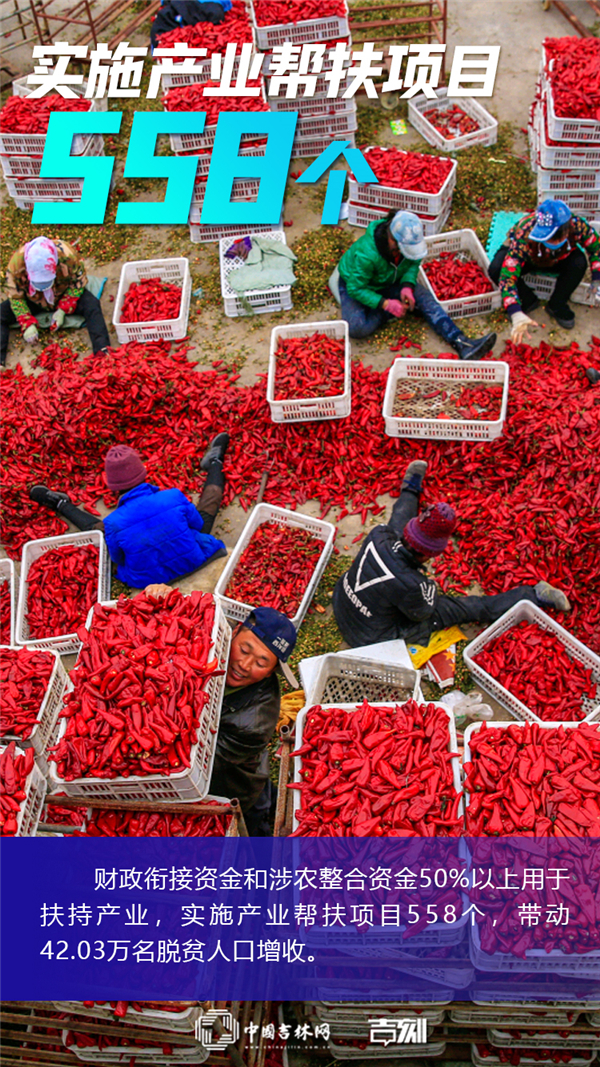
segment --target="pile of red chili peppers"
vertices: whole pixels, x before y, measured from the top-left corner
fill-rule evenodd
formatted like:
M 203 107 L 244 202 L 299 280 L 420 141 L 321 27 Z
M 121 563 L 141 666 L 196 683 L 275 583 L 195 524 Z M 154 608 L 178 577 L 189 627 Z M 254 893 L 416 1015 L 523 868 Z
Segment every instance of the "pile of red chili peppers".
M 0 580 L 0 645 L 5 646 L 10 645 L 11 631 L 11 611 L 12 607 L 11 600 L 11 587 L 9 579 L 5 578 Z
M 103 1001 L 83 1001 L 82 1006 L 88 1008 L 109 1006 L 112 1010 L 115 1018 L 124 1018 L 128 1011 L 136 1012 L 140 1013 L 146 1010 L 165 1012 L 176 1014 L 182 1014 L 187 1008 L 195 1006 L 196 1002 L 186 1001 L 178 1001 L 174 1002 L 164 1001 L 144 1001 L 140 1002 L 118 1001 L 107 1002 Z
M 480 1058 L 493 1058 L 501 1063 L 516 1067 L 522 1064 L 532 1062 L 538 1062 L 558 1064 L 570 1064 L 574 1058 L 588 1060 L 593 1053 L 592 1050 L 573 1049 L 569 1051 L 560 1051 L 554 1048 L 526 1048 L 512 1049 L 493 1047 L 488 1044 L 481 1044 L 476 1045 Z
M 98 598 L 98 579 L 99 551 L 96 545 L 75 546 L 65 545 L 46 552 L 30 565 L 27 575 L 27 619 L 30 639 L 41 639 L 53 636 L 75 633 L 80 625 L 85 622 L 90 609 Z
M 158 42 L 158 48 L 169 48 L 179 42 L 187 43 L 190 48 L 207 48 L 207 56 L 224 52 L 228 43 L 235 43 L 239 46 L 245 43 L 253 41 L 252 27 L 248 15 L 246 6 L 243 0 L 233 0 L 231 9 L 227 11 L 223 20 L 217 25 L 207 22 L 200 22 L 192 26 L 182 26 L 160 35 Z
M 456 104 L 449 107 L 435 107 L 423 112 L 423 117 L 427 119 L 445 138 L 450 140 L 476 131 L 480 128 L 478 122 L 469 116 Z
M 42 134 L 47 133 L 50 116 L 53 111 L 88 111 L 91 106 L 91 100 L 80 98 L 66 99 L 56 93 L 42 98 L 10 96 L 0 111 L 0 132 L 5 133 Z
M 585 697 L 600 705 L 600 696 L 597 683 L 593 681 L 593 670 L 587 668 L 574 656 L 567 653 L 565 645 L 552 633 L 533 623 L 521 622 L 492 640 L 474 658 L 477 663 L 542 720 L 558 722 L 577 721 L 585 718 L 591 709 L 583 707 L 582 702 Z
M 309 336 L 280 338 L 275 355 L 276 363 L 274 399 L 278 400 L 332 396 L 339 396 L 344 392 L 345 372 L 345 345 L 343 340 L 338 340 L 321 333 L 316 332 Z
M 423 193 L 434 194 L 440 191 L 453 167 L 452 159 L 408 151 L 404 151 L 394 148 L 371 147 L 364 151 L 365 157 L 381 185 L 401 189 L 413 190 Z
M 218 668 L 218 659 L 209 660 L 214 612 L 214 597 L 195 590 L 188 598 L 175 589 L 166 597 L 158 600 L 141 593 L 132 599 L 120 598 L 115 608 L 95 607 L 91 631 L 79 630 L 83 644 L 76 667 L 70 674 L 75 688 L 66 696 L 63 714 L 67 721 L 65 734 L 49 753 L 56 762 L 58 776 L 68 781 L 89 776 L 110 779 L 129 776 L 166 775 L 190 767 L 192 749 L 198 742 L 198 725 L 208 697 L 205 684 Z
M 13 648 L 8 649 L 2 648 L 0 652 L 0 735 L 14 734 L 24 741 L 29 738 L 36 723 L 56 661 L 55 657 L 47 652 Z
M 94 809 L 91 817 L 86 823 L 85 831 L 77 833 L 74 836 L 129 837 L 200 837 L 215 836 L 224 837 L 231 821 L 232 815 L 205 814 L 207 815 L 191 814 L 160 813 L 144 811 L 126 811 Z
M 600 121 L 600 40 L 596 37 L 546 38 L 543 43 L 546 55 L 546 63 L 545 72 L 551 86 L 555 111 L 558 116 L 569 117 Z
M 323 549 L 323 542 L 315 538 L 306 530 L 266 521 L 256 529 L 238 562 L 224 594 L 231 599 L 254 606 L 262 605 L 271 607 L 291 617 L 295 616 Z M 265 570 L 265 560 L 269 562 Z
M 130 285 L 124 299 L 119 320 L 122 323 L 139 323 L 143 322 L 173 320 L 179 316 L 182 292 L 181 287 L 165 282 L 157 277 L 144 279 Z
M 347 17 L 348 12 L 345 0 L 285 0 L 256 0 L 254 7 L 257 26 L 266 26 L 300 22 L 310 20 L 337 17 L 343 18 Z
M 474 837 L 517 834 L 530 837 L 600 837 L 600 726 L 581 722 L 576 728 L 544 728 L 534 723 L 512 724 L 507 728 L 488 727 L 485 722 L 470 738 L 470 760 L 463 764 L 465 776 L 464 788 L 469 794 L 467 813 L 467 834 Z
M 464 253 L 441 252 L 438 257 L 426 261 L 421 265 L 438 300 L 446 300 L 485 294 L 494 290 L 493 284 L 483 269 L 469 256 Z
M 393 708 L 371 706 L 366 701 L 354 711 L 316 706 L 308 710 L 304 723 L 301 747 L 291 754 L 301 758 L 301 783 L 289 787 L 300 789 L 301 805 L 296 814 L 300 826 L 292 836 L 341 836 L 436 837 L 460 836 L 464 822 L 459 810 L 462 794 L 456 792 L 451 761 L 458 754 L 451 752 L 447 712 L 435 704 L 419 705 L 413 701 Z
M 220 111 L 240 111 L 240 97 L 224 97 L 206 96 L 204 91 L 208 88 L 218 86 L 218 82 L 208 81 L 200 84 L 196 83 L 187 86 L 175 87 L 167 91 L 163 98 L 163 103 L 166 110 L 171 112 L 178 111 L 198 111 L 206 113 L 205 127 L 217 125 Z M 249 96 L 244 98 L 243 110 L 259 112 L 269 110 L 269 105 L 263 100 L 262 96 Z M 260 81 L 247 81 L 248 88 L 256 88 L 262 86 Z
M 26 786 L 27 779 L 33 768 L 35 761 L 35 750 L 31 747 L 24 752 L 17 751 L 15 742 L 11 741 L 0 755 L 0 836 L 15 836 L 18 828 L 17 819 L 23 803 L 27 799 Z

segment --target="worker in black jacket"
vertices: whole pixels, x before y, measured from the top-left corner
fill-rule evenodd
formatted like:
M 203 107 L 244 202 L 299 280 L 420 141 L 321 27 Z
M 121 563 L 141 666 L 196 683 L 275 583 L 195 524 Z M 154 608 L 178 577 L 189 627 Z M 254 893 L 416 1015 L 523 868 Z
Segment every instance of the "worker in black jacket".
M 351 567 L 337 582 L 333 596 L 333 609 L 338 626 L 347 644 L 354 647 L 400 638 L 426 646 L 433 632 L 457 624 L 472 622 L 492 623 L 519 600 L 528 600 L 541 606 L 567 612 L 570 606 L 566 595 L 543 580 L 534 585 L 522 585 L 495 596 L 449 596 L 442 593 L 434 580 L 424 572 L 423 563 L 444 551 L 457 524 L 457 518 L 451 506 L 443 502 L 432 505 L 419 514 L 419 499 L 427 466 L 427 462 L 418 460 L 409 464 L 404 477 L 399 498 L 394 506 L 389 524 L 378 525 L 364 540 Z

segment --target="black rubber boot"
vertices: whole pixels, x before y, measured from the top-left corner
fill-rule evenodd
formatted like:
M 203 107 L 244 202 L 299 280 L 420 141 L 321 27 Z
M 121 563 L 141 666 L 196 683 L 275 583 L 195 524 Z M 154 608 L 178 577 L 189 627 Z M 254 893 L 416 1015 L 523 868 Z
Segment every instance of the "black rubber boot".
M 585 370 L 585 374 L 589 382 L 594 385 L 600 383 L 600 371 L 593 368 L 588 368 Z
M 462 334 L 457 338 L 451 342 L 453 348 L 458 352 L 459 356 L 462 360 L 475 360 L 480 358 L 489 352 L 493 349 L 497 339 L 496 333 L 490 333 L 479 339 L 471 339 Z
M 71 502 L 70 498 L 66 493 L 53 491 L 42 485 L 36 485 L 30 489 L 29 496 L 31 500 L 55 512 L 60 513 L 62 504 Z
M 571 309 L 566 304 L 558 307 L 554 308 L 549 304 L 546 305 L 546 310 L 550 317 L 554 319 L 559 326 L 568 330 L 573 329 L 575 324 L 575 316 Z
M 422 490 L 422 485 L 427 469 L 427 461 L 415 460 L 407 466 L 401 486 L 401 490 L 409 490 L 415 493 L 420 494 Z
M 208 471 L 211 464 L 216 461 L 222 463 L 229 444 L 230 438 L 228 433 L 222 432 L 215 437 L 211 443 L 200 464 L 201 470 Z
M 528 301 L 526 305 L 522 303 L 522 310 L 524 314 L 529 314 L 540 306 L 541 302 L 539 298 L 534 294 L 531 300 Z

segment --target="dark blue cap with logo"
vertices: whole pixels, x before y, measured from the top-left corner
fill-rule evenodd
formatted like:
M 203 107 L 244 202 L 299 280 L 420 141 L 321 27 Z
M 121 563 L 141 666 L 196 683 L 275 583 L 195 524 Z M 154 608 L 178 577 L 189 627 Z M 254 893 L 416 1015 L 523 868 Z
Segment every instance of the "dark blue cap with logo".
M 296 644 L 297 633 L 293 623 L 288 617 L 273 608 L 265 607 L 259 607 L 254 609 L 244 622 L 243 626 L 253 632 L 266 647 L 276 656 L 280 663 L 285 677 L 292 684 L 298 685 L 290 669 L 284 667 Z

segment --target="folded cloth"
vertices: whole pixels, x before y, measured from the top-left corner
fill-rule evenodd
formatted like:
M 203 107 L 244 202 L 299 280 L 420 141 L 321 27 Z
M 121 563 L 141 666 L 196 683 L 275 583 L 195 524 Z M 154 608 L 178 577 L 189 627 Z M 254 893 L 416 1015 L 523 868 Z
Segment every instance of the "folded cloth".
M 278 286 L 292 286 L 296 280 L 292 265 L 297 258 L 290 248 L 282 242 L 274 241 L 267 237 L 253 236 L 251 248 L 243 266 L 235 269 L 227 277 L 228 283 L 235 292 L 244 293 L 253 290 L 263 290 Z

